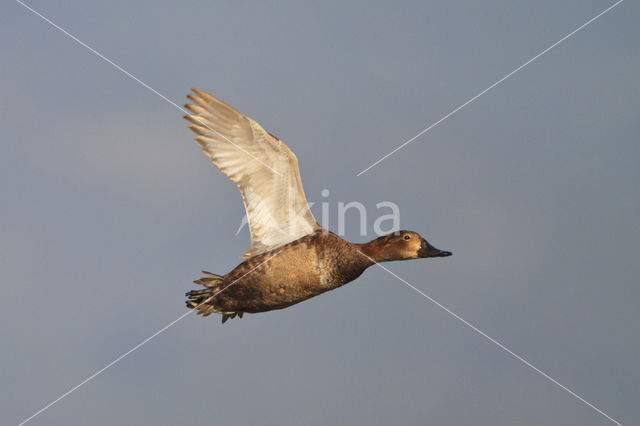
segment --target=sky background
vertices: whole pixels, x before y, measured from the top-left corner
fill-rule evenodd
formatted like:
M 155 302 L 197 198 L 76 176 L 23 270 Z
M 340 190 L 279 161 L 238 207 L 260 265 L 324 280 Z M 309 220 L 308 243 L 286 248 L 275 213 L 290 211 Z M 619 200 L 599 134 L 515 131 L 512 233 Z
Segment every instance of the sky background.
M 440 248 L 455 252 L 451 258 L 385 264 L 394 272 L 626 425 L 640 419 L 640 265 L 638 258 L 640 203 L 640 54 L 640 5 L 628 0 L 359 178 L 355 174 L 611 5 L 613 1 L 357 2 L 278 2 L 56 1 L 32 0 L 28 4 L 180 105 L 191 86 L 209 91 L 261 123 L 297 153 L 308 200 L 331 203 L 330 229 L 337 230 L 337 202 L 359 201 L 369 208 L 371 231 L 378 201 L 394 201 L 401 209 L 401 228 L 416 230 Z M 244 212 L 239 192 L 201 153 L 178 110 L 18 4 L 8 0 L 0 6 L 0 261 L 3 295 L 0 299 L 0 409 L 3 424 L 17 424 L 185 312 L 184 295 L 203 269 L 226 274 L 250 244 L 247 229 L 234 236 Z M 604 425 L 612 423 L 376 266 L 353 283 L 282 311 L 252 315 L 220 325 L 220 318 L 190 315 L 31 421 L 33 425 L 279 424 Z M 348 216 L 346 238 L 361 243 L 356 213 Z

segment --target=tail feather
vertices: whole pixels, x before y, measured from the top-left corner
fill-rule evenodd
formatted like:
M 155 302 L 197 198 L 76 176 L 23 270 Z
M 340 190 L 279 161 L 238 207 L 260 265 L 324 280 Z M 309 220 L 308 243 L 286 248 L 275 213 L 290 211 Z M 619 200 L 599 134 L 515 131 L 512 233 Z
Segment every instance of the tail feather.
M 201 272 L 206 275 L 199 279 L 194 281 L 194 283 L 207 287 L 212 288 L 219 286 L 223 281 L 223 277 L 206 271 Z
M 243 312 L 229 312 L 218 307 L 214 301 L 216 295 L 225 289 L 224 277 L 205 271 L 201 271 L 205 276 L 193 282 L 206 288 L 198 290 L 193 290 L 186 293 L 187 298 L 186 306 L 197 311 L 197 313 L 205 317 L 215 313 L 222 314 L 222 323 L 226 322 L 229 318 L 233 318 L 237 316 L 242 317 Z

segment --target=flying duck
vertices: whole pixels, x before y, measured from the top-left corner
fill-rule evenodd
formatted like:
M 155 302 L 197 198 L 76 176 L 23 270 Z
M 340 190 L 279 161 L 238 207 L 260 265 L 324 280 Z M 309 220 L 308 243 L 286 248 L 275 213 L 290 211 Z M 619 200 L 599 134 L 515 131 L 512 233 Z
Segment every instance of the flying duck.
M 363 244 L 349 242 L 319 225 L 311 212 L 303 190 L 297 157 L 283 142 L 262 128 L 257 122 L 204 91 L 192 89 L 193 93 L 186 96 L 194 103 L 184 106 L 192 113 L 183 117 L 191 123 L 189 127 L 196 135 L 195 140 L 210 159 L 230 180 L 236 183 L 242 195 L 250 229 L 250 247 L 242 256 L 243 262 L 223 276 L 203 271 L 204 276 L 194 282 L 205 288 L 187 292 L 186 306 L 204 316 L 214 313 L 222 314 L 222 324 L 229 318 L 242 317 L 244 313 L 255 313 L 282 309 L 341 286 L 356 279 L 369 267 L 379 262 L 449 256 L 453 253 L 435 248 L 417 233 L 410 231 L 397 231 Z

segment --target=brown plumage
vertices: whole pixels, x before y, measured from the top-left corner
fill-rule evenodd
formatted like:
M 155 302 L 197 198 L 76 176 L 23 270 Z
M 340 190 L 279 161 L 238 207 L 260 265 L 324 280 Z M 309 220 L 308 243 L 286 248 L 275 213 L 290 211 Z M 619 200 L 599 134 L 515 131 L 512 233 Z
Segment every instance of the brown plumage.
M 197 134 L 196 140 L 211 159 L 240 189 L 248 216 L 251 234 L 251 248 L 243 256 L 246 260 L 224 276 L 204 272 L 205 276 L 194 282 L 206 288 L 188 292 L 186 306 L 205 316 L 215 313 L 222 314 L 222 322 L 243 314 L 282 309 L 343 285 L 359 277 L 365 269 L 377 262 L 449 256 L 450 252 L 436 249 L 414 231 L 399 231 L 363 244 L 351 243 L 320 227 L 309 209 L 302 186 L 296 157 L 282 142 L 266 131 L 257 123 L 209 94 L 194 89 L 195 94 L 188 97 L 197 104 L 185 106 L 195 114 L 184 117 L 195 124 L 189 127 Z

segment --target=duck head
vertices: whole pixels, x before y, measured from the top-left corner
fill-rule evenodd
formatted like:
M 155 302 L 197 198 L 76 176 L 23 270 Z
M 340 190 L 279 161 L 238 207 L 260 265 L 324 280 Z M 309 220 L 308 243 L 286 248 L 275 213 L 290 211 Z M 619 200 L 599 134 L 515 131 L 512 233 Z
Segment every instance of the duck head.
M 450 251 L 444 251 L 436 248 L 423 238 L 416 232 L 402 230 L 383 236 L 363 245 L 364 253 L 372 259 L 379 262 L 435 257 L 445 257 L 453 255 Z

